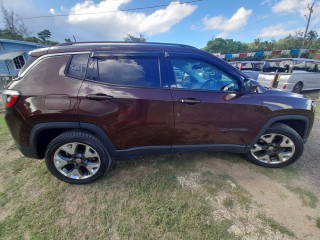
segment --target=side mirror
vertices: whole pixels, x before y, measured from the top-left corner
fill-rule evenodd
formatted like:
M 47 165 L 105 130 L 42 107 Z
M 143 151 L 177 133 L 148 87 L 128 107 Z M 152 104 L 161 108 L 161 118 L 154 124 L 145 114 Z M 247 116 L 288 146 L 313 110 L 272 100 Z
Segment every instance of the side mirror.
M 243 91 L 248 92 L 256 92 L 257 88 L 259 87 L 259 83 L 255 81 L 250 79 L 251 78 L 245 78 L 247 79 L 243 79 Z
M 259 84 L 257 82 L 253 81 L 252 81 L 250 85 L 249 92 L 256 92 L 258 87 L 259 87 Z

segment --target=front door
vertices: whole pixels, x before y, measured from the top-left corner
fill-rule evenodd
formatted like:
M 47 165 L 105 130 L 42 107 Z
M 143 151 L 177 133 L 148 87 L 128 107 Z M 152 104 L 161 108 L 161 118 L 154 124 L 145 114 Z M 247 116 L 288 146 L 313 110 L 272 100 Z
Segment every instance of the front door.
M 174 105 L 175 131 L 173 145 L 182 147 L 186 145 L 195 145 L 199 147 L 207 145 L 224 146 L 237 146 L 243 149 L 253 138 L 260 128 L 262 120 L 264 116 L 261 106 L 261 101 L 258 93 L 245 93 L 241 91 L 241 81 L 224 71 L 215 66 L 214 62 L 200 56 L 179 56 L 179 54 L 170 54 L 166 61 L 169 71 L 169 76 Z

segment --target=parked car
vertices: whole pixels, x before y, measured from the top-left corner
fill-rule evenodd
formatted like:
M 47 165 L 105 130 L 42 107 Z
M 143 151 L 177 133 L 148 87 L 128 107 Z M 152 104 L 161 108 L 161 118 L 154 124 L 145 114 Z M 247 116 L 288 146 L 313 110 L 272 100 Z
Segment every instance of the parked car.
M 299 93 L 303 90 L 311 90 L 320 89 L 320 61 L 311 59 L 295 58 L 281 58 L 277 59 L 273 59 L 267 60 L 263 67 L 262 71 L 258 78 L 259 83 L 267 87 L 273 88 L 277 88 L 298 93 Z
M 231 65 L 237 68 L 241 71 L 243 72 L 249 77 L 254 80 L 257 80 L 260 72 L 264 63 L 263 61 L 237 61 L 233 62 L 230 62 Z
M 250 79 L 240 71 L 214 56 L 190 46 L 174 44 L 150 43 L 92 42 L 90 43 L 69 43 L 30 52 L 31 57 L 17 78 L 10 82 L 3 94 L 6 109 L 5 118 L 6 122 L 19 150 L 27 157 L 45 160 L 47 166 L 51 173 L 60 179 L 69 183 L 82 184 L 93 182 L 103 176 L 109 169 L 112 159 L 149 154 L 201 151 L 228 151 L 242 153 L 251 161 L 262 166 L 275 168 L 291 164 L 300 157 L 313 124 L 315 107 L 312 101 L 300 95 L 282 91 L 269 90 Z

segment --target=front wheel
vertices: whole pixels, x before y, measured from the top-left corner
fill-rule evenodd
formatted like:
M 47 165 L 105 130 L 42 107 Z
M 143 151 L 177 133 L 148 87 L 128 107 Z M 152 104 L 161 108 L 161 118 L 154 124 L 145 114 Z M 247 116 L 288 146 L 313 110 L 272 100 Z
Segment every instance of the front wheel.
M 246 157 L 251 161 L 261 166 L 273 168 L 283 167 L 291 164 L 300 158 L 303 152 L 304 146 L 303 142 L 299 134 L 295 130 L 288 126 L 280 123 L 276 123 L 269 128 L 267 130 L 259 139 L 256 144 L 252 147 L 248 153 L 246 153 Z
M 87 132 L 73 130 L 63 133 L 54 139 L 48 146 L 45 155 L 45 162 L 50 172 L 59 179 L 68 183 L 75 184 L 86 184 L 95 181 L 104 175 L 107 171 L 110 165 L 111 161 L 110 157 L 106 149 L 99 139 L 93 135 Z

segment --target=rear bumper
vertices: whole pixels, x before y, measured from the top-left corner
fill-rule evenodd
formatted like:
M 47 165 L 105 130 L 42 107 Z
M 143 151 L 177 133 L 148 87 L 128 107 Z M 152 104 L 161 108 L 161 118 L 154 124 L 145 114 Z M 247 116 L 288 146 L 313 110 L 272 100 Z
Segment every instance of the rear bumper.
M 18 149 L 25 157 L 37 159 L 41 159 L 43 158 L 39 157 L 36 150 L 30 147 L 23 147 L 17 144 L 16 145 L 16 146 Z

